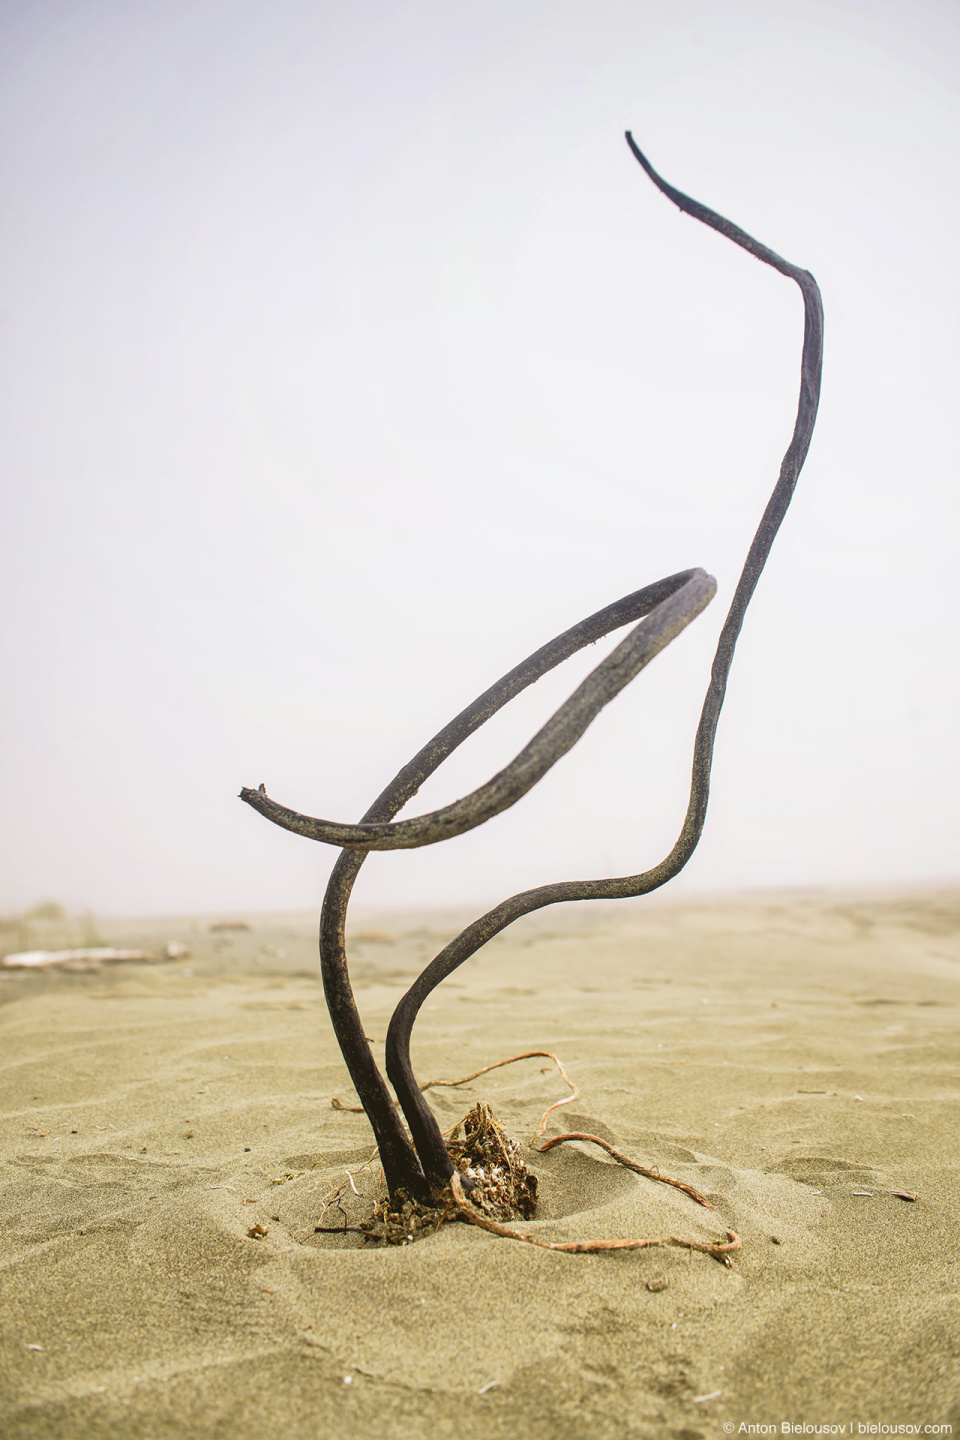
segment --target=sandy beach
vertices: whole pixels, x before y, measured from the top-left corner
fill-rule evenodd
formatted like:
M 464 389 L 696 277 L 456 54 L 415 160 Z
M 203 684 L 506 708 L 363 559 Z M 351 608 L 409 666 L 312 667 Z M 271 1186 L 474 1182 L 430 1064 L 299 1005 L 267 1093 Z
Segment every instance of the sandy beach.
M 156 951 L 176 941 L 189 953 L 92 971 L 0 972 L 3 1094 L 2 1433 L 8 1440 L 125 1437 L 574 1437 L 708 1437 L 760 1425 L 907 1425 L 960 1425 L 960 891 L 798 895 L 567 909 L 518 923 L 438 990 L 414 1030 L 414 1062 L 420 1079 L 451 1079 L 530 1048 L 557 1052 L 582 1095 L 550 1118 L 548 1133 L 586 1130 L 709 1196 L 714 1212 L 578 1143 L 525 1157 L 541 1184 L 538 1217 L 518 1227 L 549 1240 L 668 1236 L 713 1240 L 734 1229 L 744 1242 L 729 1269 L 705 1254 L 667 1248 L 589 1255 L 550 1253 L 455 1223 L 399 1248 L 313 1230 L 334 1192 L 324 1223 L 356 1223 L 371 1212 L 378 1176 L 366 1117 L 331 1106 L 355 1102 L 322 1002 L 312 916 L 233 916 L 100 923 L 102 942 Z M 361 916 L 350 946 L 358 1000 L 377 1055 L 396 999 L 457 924 L 454 915 Z M 530 1140 L 546 1107 L 568 1093 L 549 1061 L 534 1058 L 459 1088 L 428 1092 L 445 1130 L 482 1098 L 517 1139 Z M 210 929 L 216 921 L 244 921 L 250 929 Z

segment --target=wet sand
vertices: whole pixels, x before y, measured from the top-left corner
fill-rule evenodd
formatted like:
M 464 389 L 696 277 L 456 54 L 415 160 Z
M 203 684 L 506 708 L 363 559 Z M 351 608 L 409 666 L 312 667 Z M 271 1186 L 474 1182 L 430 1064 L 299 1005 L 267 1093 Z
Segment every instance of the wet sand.
M 617 1166 L 597 1148 L 578 1144 L 525 1158 L 540 1178 L 541 1210 L 520 1228 L 550 1240 L 676 1235 L 710 1241 L 732 1228 L 744 1241 L 729 1270 L 706 1255 L 672 1249 L 586 1255 L 550 1253 L 457 1223 L 402 1248 L 313 1232 L 327 1197 L 356 1172 L 325 1221 L 368 1215 L 378 1183 L 366 1118 L 330 1106 L 354 1098 L 327 1019 L 315 963 L 314 917 L 222 917 L 103 924 L 102 941 L 150 949 L 178 940 L 192 952 L 154 965 L 121 964 L 92 973 L 0 973 L 3 1095 L 0 1434 L 49 1440 L 122 1437 L 532 1437 L 708 1437 L 751 1424 L 844 1425 L 951 1424 L 960 1436 L 960 891 L 919 894 L 770 896 L 700 903 L 568 908 L 519 923 L 446 983 L 423 1011 L 413 1039 L 419 1078 L 453 1078 L 525 1049 L 555 1050 L 583 1093 L 551 1117 L 549 1133 L 583 1129 L 708 1194 L 716 1211 Z M 358 1000 L 379 1056 L 389 1014 L 405 987 L 454 927 L 452 915 L 362 916 L 351 950 Z M 428 1092 L 444 1129 L 484 1098 L 514 1136 L 528 1141 L 546 1107 L 567 1092 L 547 1060 L 529 1060 L 458 1089 Z M 247 920 L 248 931 L 210 931 L 215 918 Z

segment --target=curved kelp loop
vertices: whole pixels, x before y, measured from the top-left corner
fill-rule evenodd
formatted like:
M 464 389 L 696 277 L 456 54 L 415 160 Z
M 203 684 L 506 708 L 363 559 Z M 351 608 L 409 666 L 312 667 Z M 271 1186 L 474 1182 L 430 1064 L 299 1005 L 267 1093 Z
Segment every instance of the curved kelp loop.
M 663 587 L 681 581 L 591 673 L 507 767 L 469 795 L 434 812 L 396 823 L 363 821 L 358 824 L 342 824 L 306 816 L 278 804 L 268 797 L 264 788 L 241 791 L 241 799 L 279 826 L 311 839 L 349 849 L 364 851 L 423 847 L 468 832 L 507 809 L 524 796 L 581 737 L 595 717 L 624 687 L 704 609 L 716 592 L 716 581 L 700 569 L 660 582 Z M 618 617 L 628 610 L 629 597 L 604 611 L 610 618 L 596 639 L 626 622 Z M 544 671 L 534 666 L 548 645 L 512 672 L 528 684 Z M 506 687 L 509 675 L 486 695 Z M 494 707 L 499 710 L 511 695 L 504 695 Z M 581 637 L 575 650 L 591 642 Z M 589 619 L 583 625 L 595 630 Z M 552 644 L 559 647 L 564 635 Z M 566 633 L 570 637 L 583 626 Z
M 710 602 L 716 583 L 702 570 L 684 571 L 635 592 L 567 630 L 518 665 L 452 720 L 405 766 L 355 825 L 316 819 L 280 806 L 263 789 L 243 789 L 240 797 L 269 820 L 293 832 L 342 848 L 325 893 L 320 925 L 321 970 L 329 1013 L 355 1088 L 374 1130 L 390 1194 L 424 1199 L 452 1180 L 467 1190 L 472 1183 L 457 1174 L 432 1111 L 422 1097 L 410 1064 L 410 1034 L 419 1009 L 436 986 L 491 938 L 522 915 L 561 901 L 639 896 L 663 885 L 683 868 L 698 843 L 705 817 L 715 733 L 735 646 L 745 611 L 790 500 L 811 439 L 819 398 L 823 314 L 814 277 L 786 261 L 723 218 L 666 184 L 640 153 L 628 131 L 627 140 L 635 157 L 658 188 L 681 208 L 797 282 L 804 297 L 805 323 L 799 408 L 793 437 L 748 556 L 721 633 L 695 740 L 689 804 L 677 843 L 661 864 L 641 874 L 613 879 L 559 882 L 515 895 L 473 923 L 440 952 L 401 1000 L 391 1020 L 386 1043 L 386 1067 L 410 1131 L 409 1137 L 367 1042 L 348 976 L 345 942 L 346 911 L 355 881 L 369 849 L 414 848 L 466 832 L 513 805 L 576 743 L 599 712 Z M 633 621 L 640 622 L 593 671 L 509 765 L 476 791 L 432 813 L 395 823 L 395 817 L 450 754 L 517 694 L 588 644 Z

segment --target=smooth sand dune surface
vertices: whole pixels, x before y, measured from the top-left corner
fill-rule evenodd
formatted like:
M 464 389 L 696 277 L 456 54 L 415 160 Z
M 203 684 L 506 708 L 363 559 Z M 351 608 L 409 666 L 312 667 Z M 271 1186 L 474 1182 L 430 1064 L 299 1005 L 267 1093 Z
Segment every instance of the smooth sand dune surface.
M 323 1223 L 356 1223 L 370 1212 L 378 1181 L 366 1117 L 331 1107 L 354 1100 L 322 1003 L 311 918 L 246 916 L 250 930 L 211 932 L 207 921 L 117 922 L 104 939 L 155 950 L 179 940 L 193 953 L 164 963 L 116 965 L 95 973 L 0 973 L 3 1097 L 0 1435 L 48 1440 L 123 1437 L 568 1437 L 708 1437 L 748 1425 L 951 1425 L 960 1436 L 960 893 L 797 897 L 566 909 L 516 925 L 444 985 L 423 1011 L 413 1042 L 420 1079 L 452 1078 L 529 1048 L 556 1051 L 582 1095 L 550 1117 L 549 1132 L 588 1131 L 707 1194 L 716 1210 L 621 1168 L 594 1146 L 574 1144 L 525 1158 L 540 1178 L 540 1212 L 518 1228 L 551 1240 L 669 1236 L 714 1240 L 731 1228 L 744 1240 L 729 1269 L 706 1255 L 671 1248 L 587 1255 L 551 1253 L 454 1223 L 401 1248 L 313 1231 L 329 1195 L 342 1190 Z M 358 999 L 378 1054 L 395 1000 L 453 927 L 453 916 L 375 916 L 351 943 Z M 445 1129 L 484 1098 L 513 1135 L 528 1141 L 547 1106 L 567 1093 L 549 1061 L 529 1059 L 460 1088 L 428 1092 Z

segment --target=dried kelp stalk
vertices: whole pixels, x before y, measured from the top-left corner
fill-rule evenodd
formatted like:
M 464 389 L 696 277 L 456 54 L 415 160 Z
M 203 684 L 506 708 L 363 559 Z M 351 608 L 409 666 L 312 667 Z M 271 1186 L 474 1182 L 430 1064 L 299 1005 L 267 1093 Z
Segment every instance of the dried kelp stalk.
M 675 846 L 658 865 L 642 873 L 609 879 L 558 882 L 516 894 L 470 925 L 435 957 L 396 1007 L 387 1035 L 386 1068 L 409 1129 L 408 1134 L 367 1043 L 348 975 L 345 935 L 346 913 L 353 886 L 368 851 L 419 847 L 464 833 L 516 803 L 578 741 L 598 713 L 705 608 L 715 594 L 716 582 L 701 569 L 684 571 L 636 591 L 575 625 L 523 661 L 452 720 L 398 774 L 355 825 L 308 817 L 273 801 L 263 788 L 242 790 L 240 797 L 267 818 L 286 829 L 341 849 L 326 891 L 320 925 L 321 970 L 330 1016 L 352 1079 L 375 1134 L 394 1211 L 405 1196 L 426 1204 L 451 1186 L 455 1195 L 474 1188 L 472 1178 L 459 1170 L 415 1078 L 410 1061 L 410 1033 L 421 1006 L 437 985 L 511 922 L 544 906 L 569 901 L 640 896 L 659 888 L 681 871 L 696 847 L 705 821 L 715 734 L 734 652 L 744 615 L 791 498 L 810 443 L 819 402 L 823 329 L 821 299 L 815 280 L 721 216 L 672 187 L 656 173 L 627 132 L 628 147 L 649 178 L 675 205 L 797 283 L 804 300 L 805 318 L 798 411 L 793 436 L 748 555 L 720 635 L 695 740 L 688 808 Z M 396 822 L 395 817 L 447 757 L 516 695 L 587 645 L 630 622 L 640 622 L 589 675 L 514 760 L 488 782 L 460 800 L 422 816 Z

